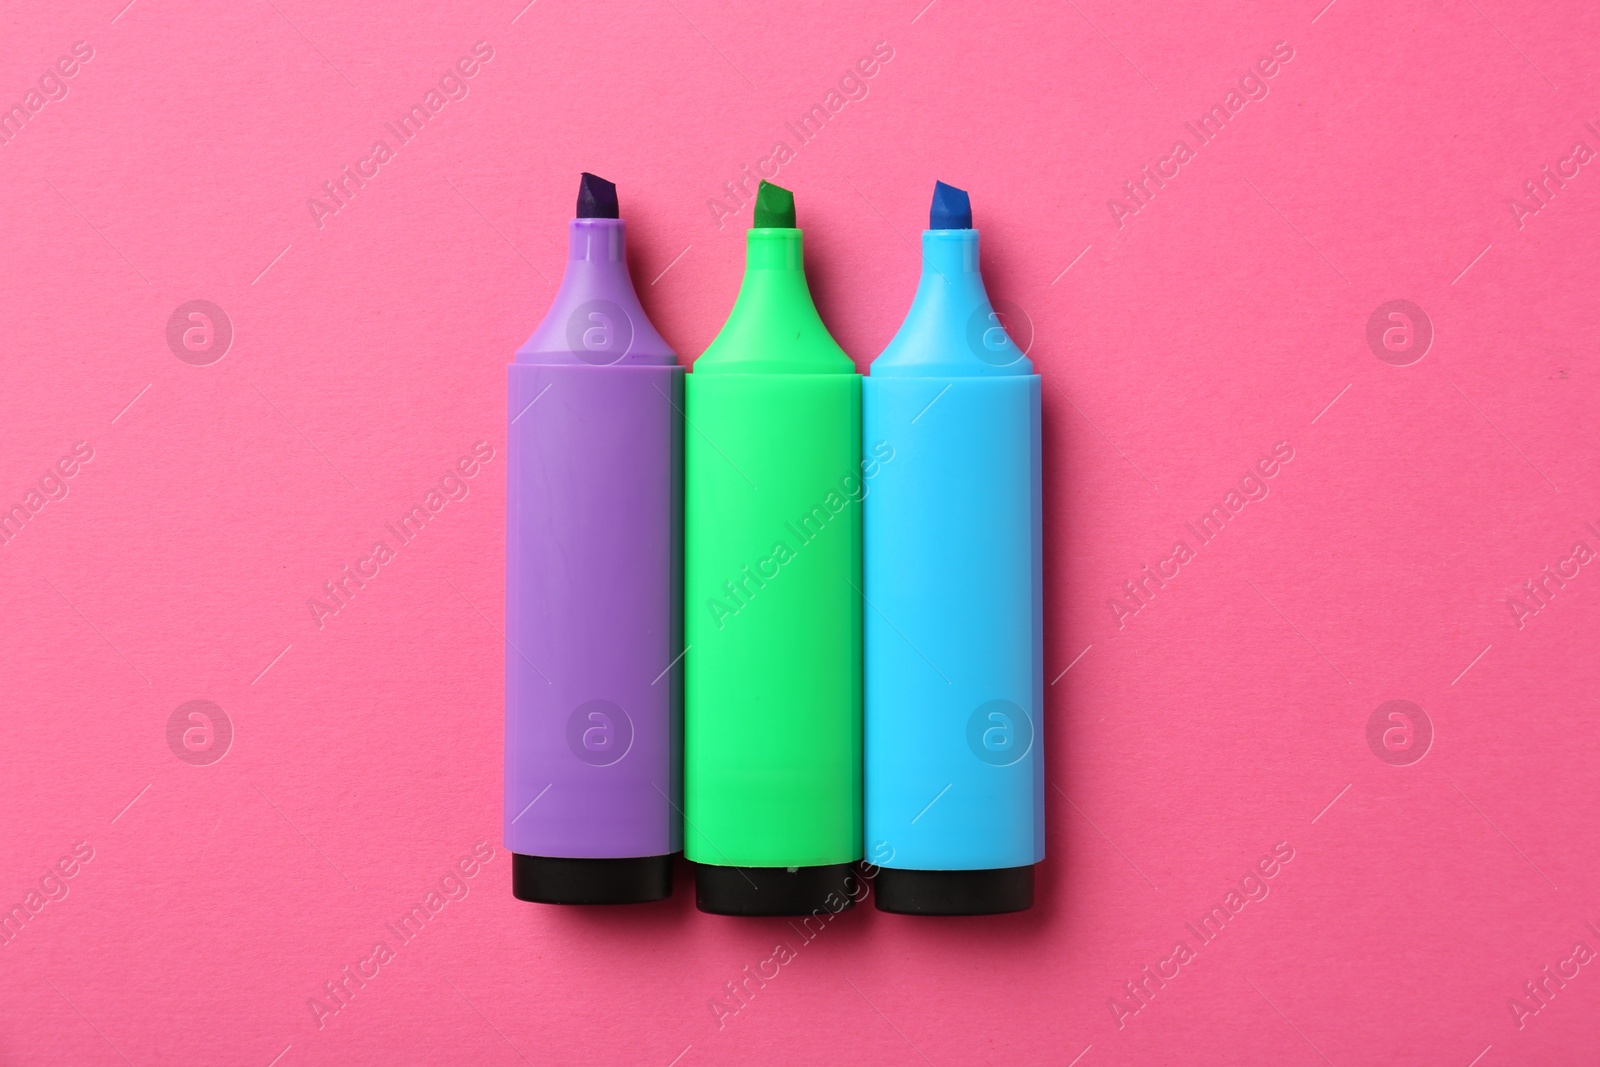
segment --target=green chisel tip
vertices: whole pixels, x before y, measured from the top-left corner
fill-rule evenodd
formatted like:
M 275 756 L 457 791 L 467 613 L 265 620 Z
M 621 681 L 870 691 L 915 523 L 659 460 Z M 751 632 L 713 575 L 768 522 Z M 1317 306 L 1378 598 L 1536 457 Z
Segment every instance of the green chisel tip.
M 763 180 L 760 184 L 754 210 L 753 226 L 757 228 L 794 228 L 796 224 L 796 217 L 793 192 Z

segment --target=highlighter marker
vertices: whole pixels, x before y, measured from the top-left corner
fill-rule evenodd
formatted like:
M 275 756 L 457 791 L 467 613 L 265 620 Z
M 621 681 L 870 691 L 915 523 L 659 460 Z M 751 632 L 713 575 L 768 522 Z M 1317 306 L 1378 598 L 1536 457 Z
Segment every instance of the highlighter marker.
M 1033 905 L 1034 865 L 1044 857 L 1043 795 L 1040 378 L 1004 329 L 986 294 L 979 266 L 979 239 L 966 192 L 937 182 L 928 229 L 922 234 L 923 268 L 913 304 L 896 336 L 872 364 L 863 386 L 863 434 L 892 444 L 895 460 L 882 468 L 864 504 L 865 634 L 865 832 L 871 862 L 877 866 L 876 907 L 908 914 L 981 914 L 1023 910 Z
M 614 184 L 583 174 L 563 280 L 548 313 L 508 368 L 508 434 L 504 843 L 513 856 L 513 893 L 519 899 L 552 904 L 614 904 L 658 900 L 671 894 L 672 856 L 681 849 L 680 800 L 681 679 L 676 665 L 681 646 L 681 414 L 683 369 L 641 309 L 628 269 Z
M 685 853 L 696 865 L 697 906 L 703 911 L 743 916 L 839 912 L 853 904 L 851 864 L 861 856 L 860 375 L 823 325 L 809 291 L 791 193 L 762 181 L 747 237 L 746 268 L 736 302 L 719 334 L 694 364 L 686 383 L 685 544 Z

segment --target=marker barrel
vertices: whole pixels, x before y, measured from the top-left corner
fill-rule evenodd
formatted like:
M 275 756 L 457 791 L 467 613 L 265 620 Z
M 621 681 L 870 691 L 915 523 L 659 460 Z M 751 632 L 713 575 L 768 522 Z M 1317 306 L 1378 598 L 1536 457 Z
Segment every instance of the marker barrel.
M 977 233 L 969 230 L 928 231 L 924 236 L 925 268 L 916 303 L 895 343 L 875 363 L 863 387 L 864 440 L 889 442 L 895 458 L 876 477 L 864 505 L 865 629 L 865 828 L 868 860 L 881 868 L 875 885 L 879 909 L 922 914 L 966 914 L 1020 910 L 1032 905 L 1034 865 L 1044 856 L 1040 420 L 1040 379 L 999 326 L 977 274 Z
M 659 899 L 670 894 L 672 854 L 681 849 L 681 674 L 680 540 L 683 371 L 643 314 L 626 273 L 621 222 L 614 219 L 574 220 L 567 273 L 550 314 L 508 369 L 505 844 L 514 855 L 514 892 L 519 898 L 548 903 L 623 903 Z
M 685 591 L 686 615 L 685 855 L 696 862 L 697 901 L 702 910 L 728 914 L 805 914 L 822 907 L 835 912 L 852 904 L 850 865 L 861 856 L 860 378 L 818 320 L 800 266 L 800 234 L 795 228 L 750 230 L 746 278 L 728 324 L 687 377 Z

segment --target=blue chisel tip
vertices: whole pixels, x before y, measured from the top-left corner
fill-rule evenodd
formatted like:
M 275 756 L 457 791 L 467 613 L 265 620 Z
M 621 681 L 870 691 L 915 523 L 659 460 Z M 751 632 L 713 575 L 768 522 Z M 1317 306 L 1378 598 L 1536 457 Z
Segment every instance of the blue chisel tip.
M 930 210 L 929 229 L 972 229 L 972 216 L 970 199 L 966 191 L 946 184 L 937 180 Z

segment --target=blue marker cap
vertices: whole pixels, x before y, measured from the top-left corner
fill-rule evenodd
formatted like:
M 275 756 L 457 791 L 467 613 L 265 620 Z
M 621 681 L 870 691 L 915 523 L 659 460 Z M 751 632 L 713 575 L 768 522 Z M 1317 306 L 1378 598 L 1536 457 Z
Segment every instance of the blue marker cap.
M 980 232 L 972 227 L 970 200 L 965 191 L 937 181 L 929 214 L 931 227 L 921 233 L 922 271 L 913 304 L 892 341 L 871 365 L 872 376 L 1028 376 L 1035 369 L 1023 350 L 1013 341 L 987 293 L 980 268 Z

